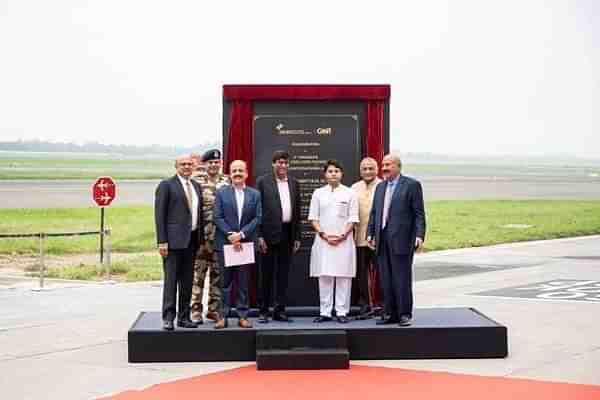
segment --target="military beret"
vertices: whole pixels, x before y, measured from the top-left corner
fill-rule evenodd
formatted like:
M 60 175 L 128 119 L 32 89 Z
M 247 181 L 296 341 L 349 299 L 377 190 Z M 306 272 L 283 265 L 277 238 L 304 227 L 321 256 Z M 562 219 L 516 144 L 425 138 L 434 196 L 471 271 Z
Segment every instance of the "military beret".
M 202 155 L 202 161 L 204 162 L 212 160 L 217 160 L 221 159 L 221 151 L 217 149 L 213 149 L 206 152 Z

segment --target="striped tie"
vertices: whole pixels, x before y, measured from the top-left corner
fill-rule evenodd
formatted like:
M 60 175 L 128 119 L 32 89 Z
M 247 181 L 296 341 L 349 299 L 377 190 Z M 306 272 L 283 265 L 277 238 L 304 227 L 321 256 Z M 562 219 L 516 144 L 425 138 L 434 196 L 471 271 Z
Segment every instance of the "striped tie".
M 191 188 L 191 184 L 189 179 L 187 179 L 186 182 L 186 193 L 187 201 L 190 212 L 191 212 L 193 208 L 192 195 Z

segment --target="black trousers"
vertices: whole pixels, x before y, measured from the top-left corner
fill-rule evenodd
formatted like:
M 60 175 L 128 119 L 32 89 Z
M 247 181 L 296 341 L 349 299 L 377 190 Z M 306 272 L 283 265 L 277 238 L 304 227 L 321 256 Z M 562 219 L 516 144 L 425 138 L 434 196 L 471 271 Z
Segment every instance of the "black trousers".
M 369 299 L 369 289 L 368 282 L 369 268 L 371 264 L 375 263 L 375 252 L 368 247 L 364 246 L 365 247 L 357 247 L 357 268 L 356 275 L 353 279 L 352 286 L 351 301 L 351 305 L 358 306 L 363 310 L 369 307 L 370 304 Z
M 174 321 L 176 314 L 179 321 L 190 319 L 190 305 L 192 289 L 194 258 L 198 244 L 198 229 L 191 233 L 190 241 L 187 248 L 183 249 L 169 249 L 167 257 L 163 258 L 164 285 L 163 292 L 162 317 L 164 321 Z M 178 313 L 176 310 L 176 300 L 178 297 Z
M 267 244 L 268 249 L 266 253 L 261 255 L 261 269 L 260 273 L 261 279 L 261 288 L 262 300 L 260 308 L 260 313 L 268 313 L 273 297 L 275 298 L 274 313 L 285 311 L 287 300 L 286 294 L 288 285 L 289 270 L 290 266 L 293 246 L 293 242 L 291 236 L 291 226 L 288 222 L 282 225 L 282 234 L 280 242 L 276 244 Z M 275 285 L 275 296 L 273 296 L 273 291 Z
M 384 300 L 384 313 L 393 318 L 398 318 L 402 316 L 412 317 L 413 303 L 412 280 L 412 271 L 413 253 L 409 254 L 394 254 L 391 245 L 393 238 L 388 235 L 387 230 L 384 229 L 381 235 L 381 241 L 378 256 L 378 263 L 381 286 L 383 290 Z

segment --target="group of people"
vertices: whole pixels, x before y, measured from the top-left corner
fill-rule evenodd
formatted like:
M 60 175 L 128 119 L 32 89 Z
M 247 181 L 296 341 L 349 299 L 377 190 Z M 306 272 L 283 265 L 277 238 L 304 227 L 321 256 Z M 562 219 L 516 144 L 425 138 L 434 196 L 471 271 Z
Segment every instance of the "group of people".
M 226 244 L 239 252 L 246 246 L 256 246 L 261 260 L 259 273 L 260 285 L 259 323 L 268 323 L 270 319 L 286 322 L 293 321 L 286 312 L 288 277 L 294 254 L 300 249 L 300 185 L 289 173 L 289 154 L 283 150 L 275 151 L 272 157 L 272 172 L 259 177 L 254 188 L 247 186 L 248 170 L 245 161 L 235 160 L 229 166 L 230 177 L 223 175 L 220 150 L 210 150 L 200 157 L 180 156 L 175 161 L 176 175 L 158 184 L 155 197 L 155 218 L 158 249 L 163 259 L 164 281 L 162 316 L 164 329 L 173 331 L 175 318 L 179 327 L 194 328 L 203 322 L 203 294 L 205 278 L 209 274 L 208 310 L 205 317 L 215 322 L 214 329 L 226 329 L 233 299 L 240 328 L 252 328 L 248 318 L 249 300 L 249 265 L 226 266 L 224 251 Z M 384 308 L 379 324 L 411 325 L 413 303 L 412 286 L 412 265 L 414 252 L 422 249 L 425 236 L 425 215 L 421 183 L 401 174 L 401 159 L 389 153 L 383 159 L 381 169 L 383 180 L 379 179 L 377 162 L 371 158 L 364 158 L 360 164 L 361 180 L 349 187 L 342 184 L 344 168 L 337 160 L 328 160 L 322 169 L 326 185 L 315 190 L 311 199 L 308 218 L 315 232 L 310 258 L 310 276 L 318 278 L 320 311 L 314 322 L 318 323 L 332 320 L 334 316 L 339 323 L 348 323 L 352 292 L 356 304 L 360 306 L 359 317 L 369 315 L 372 302 L 369 287 L 369 270 L 376 267 L 383 292 Z

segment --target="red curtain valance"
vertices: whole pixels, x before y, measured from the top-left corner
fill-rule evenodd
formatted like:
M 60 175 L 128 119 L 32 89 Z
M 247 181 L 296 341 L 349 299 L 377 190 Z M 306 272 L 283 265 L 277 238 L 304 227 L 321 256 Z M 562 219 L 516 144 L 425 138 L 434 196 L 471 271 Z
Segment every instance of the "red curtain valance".
M 226 100 L 308 100 L 385 100 L 390 99 L 390 85 L 223 85 L 223 95 Z

